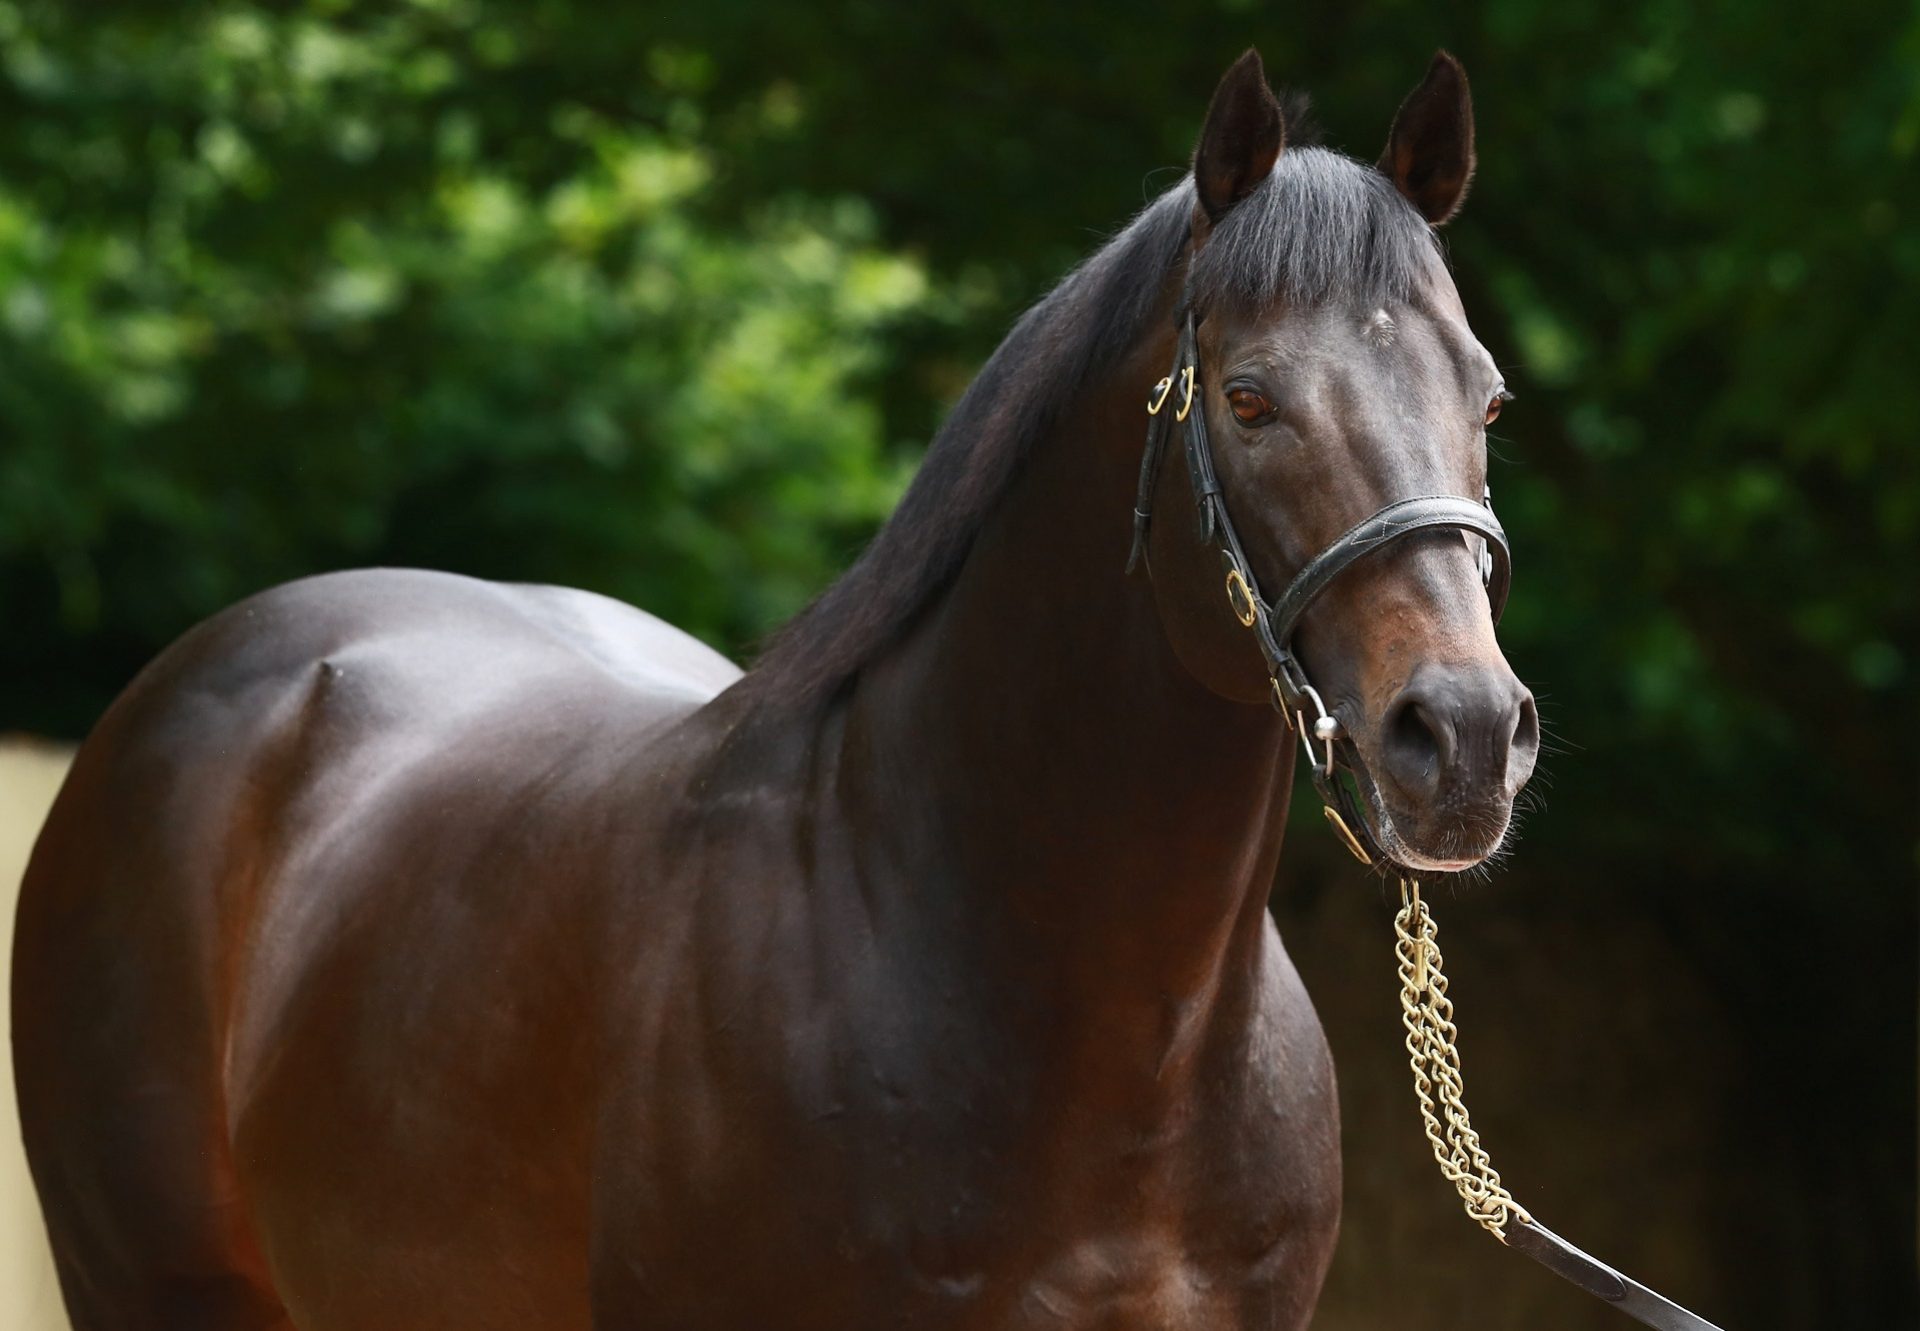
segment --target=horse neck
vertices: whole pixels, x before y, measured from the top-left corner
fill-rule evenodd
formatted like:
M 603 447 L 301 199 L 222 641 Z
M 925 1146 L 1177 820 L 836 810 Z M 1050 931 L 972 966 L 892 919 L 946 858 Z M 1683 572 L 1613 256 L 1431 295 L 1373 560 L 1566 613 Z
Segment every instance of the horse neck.
M 901 645 L 864 671 L 845 714 L 847 746 L 842 775 L 856 817 L 917 887 L 943 883 L 958 924 L 990 935 L 998 955 L 1024 956 L 1067 1005 L 1125 990 L 1161 1003 L 1205 998 L 1259 946 L 1292 778 L 1291 751 L 1274 713 L 1223 700 L 1200 686 L 1172 655 L 1145 572 L 1124 573 L 1134 488 L 1144 428 L 1142 389 L 1172 354 L 1169 332 L 1061 412 L 973 548 L 956 582 Z

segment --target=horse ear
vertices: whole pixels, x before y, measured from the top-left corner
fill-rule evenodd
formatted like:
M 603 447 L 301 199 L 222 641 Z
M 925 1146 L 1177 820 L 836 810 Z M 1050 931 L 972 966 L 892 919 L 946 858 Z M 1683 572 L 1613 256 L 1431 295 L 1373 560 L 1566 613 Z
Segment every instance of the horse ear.
M 1435 53 L 1423 82 L 1410 93 L 1397 112 L 1379 168 L 1434 227 L 1441 226 L 1457 213 L 1466 195 L 1475 167 L 1474 134 L 1470 91 L 1464 70 L 1456 58 L 1444 50 Z
M 1280 105 L 1268 86 L 1259 54 L 1249 48 L 1227 71 L 1214 93 L 1194 156 L 1193 171 L 1199 212 L 1209 224 L 1217 221 L 1268 176 L 1284 144 L 1284 119 Z

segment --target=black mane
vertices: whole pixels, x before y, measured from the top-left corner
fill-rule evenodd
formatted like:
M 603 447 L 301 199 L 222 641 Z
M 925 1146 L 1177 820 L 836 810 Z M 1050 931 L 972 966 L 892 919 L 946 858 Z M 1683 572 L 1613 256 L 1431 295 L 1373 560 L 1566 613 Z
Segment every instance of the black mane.
M 949 414 L 898 507 L 856 563 L 811 605 L 772 638 L 749 676 L 749 684 L 788 696 L 827 696 L 848 684 L 865 664 L 900 638 L 923 610 L 956 576 L 982 526 L 1030 453 L 1097 367 L 1123 358 L 1138 339 L 1186 251 L 1195 198 L 1191 176 L 1174 185 L 1021 317 Z M 1288 147 L 1270 176 L 1218 223 L 1189 274 L 1193 299 L 1202 310 L 1220 301 L 1379 304 L 1409 295 L 1417 274 L 1440 260 L 1432 230 L 1378 170 L 1323 147 Z

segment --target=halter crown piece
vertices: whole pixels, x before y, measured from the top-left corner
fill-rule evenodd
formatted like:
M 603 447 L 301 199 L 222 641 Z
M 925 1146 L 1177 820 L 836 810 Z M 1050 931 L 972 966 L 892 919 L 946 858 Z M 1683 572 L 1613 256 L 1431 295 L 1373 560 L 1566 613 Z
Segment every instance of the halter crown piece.
M 1388 504 L 1341 535 L 1300 570 L 1275 604 L 1265 600 L 1227 509 L 1213 461 L 1204 410 L 1195 410 L 1199 389 L 1199 357 L 1191 302 L 1183 302 L 1174 366 L 1148 397 L 1149 422 L 1136 499 L 1129 573 L 1143 561 L 1160 461 L 1170 434 L 1180 426 L 1192 489 L 1198 507 L 1200 539 L 1216 547 L 1222 561 L 1226 597 L 1240 624 L 1252 629 L 1269 674 L 1271 701 L 1303 745 L 1327 819 L 1351 853 L 1367 866 L 1390 863 L 1369 829 L 1354 788 L 1339 773 L 1359 770 L 1351 742 L 1307 677 L 1292 649 L 1293 636 L 1307 608 L 1347 567 L 1407 537 L 1430 530 L 1453 529 L 1478 535 L 1486 541 L 1480 567 L 1496 623 L 1504 607 L 1510 580 L 1510 554 L 1505 534 L 1490 507 L 1490 491 L 1478 503 L 1461 497 L 1440 495 L 1411 497 Z M 1177 392 L 1178 410 L 1165 410 Z

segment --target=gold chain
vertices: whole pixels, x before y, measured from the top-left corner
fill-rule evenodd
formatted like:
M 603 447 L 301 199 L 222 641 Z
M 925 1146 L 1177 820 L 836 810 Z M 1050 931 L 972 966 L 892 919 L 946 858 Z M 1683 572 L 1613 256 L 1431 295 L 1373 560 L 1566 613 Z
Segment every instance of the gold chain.
M 1471 1123 L 1463 1099 L 1461 1067 L 1435 923 L 1421 897 L 1418 881 L 1401 878 L 1401 908 L 1395 918 L 1396 946 L 1406 1044 L 1425 1132 L 1441 1171 L 1459 1193 L 1468 1216 L 1505 1242 L 1505 1227 L 1511 1217 L 1531 1225 L 1531 1218 L 1504 1187 Z

